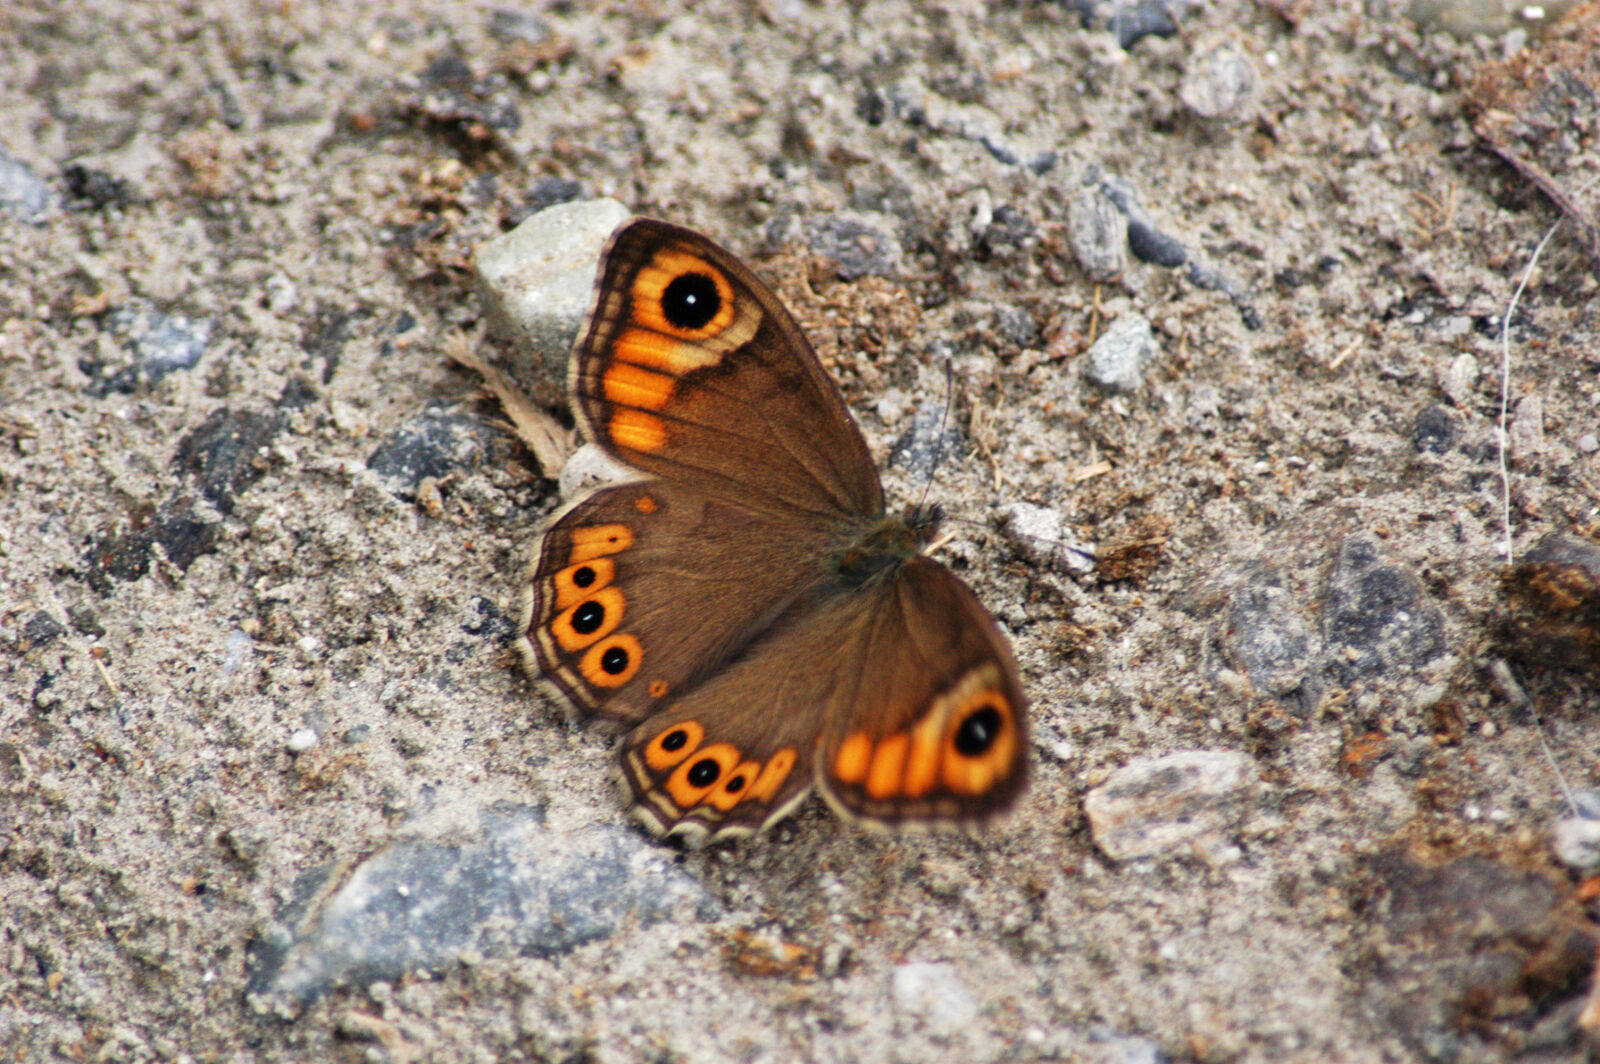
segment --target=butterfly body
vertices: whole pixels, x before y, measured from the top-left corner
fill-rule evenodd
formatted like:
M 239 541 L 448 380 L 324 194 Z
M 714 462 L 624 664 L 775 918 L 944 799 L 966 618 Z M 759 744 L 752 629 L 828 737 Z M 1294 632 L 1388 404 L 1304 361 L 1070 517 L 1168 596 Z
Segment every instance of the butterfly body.
M 526 577 L 518 648 L 526 667 L 580 710 L 626 726 L 617 770 L 632 813 L 652 831 L 699 841 L 760 831 L 788 814 L 815 785 L 835 808 L 855 820 L 877 825 L 969 823 L 1010 805 L 1026 778 L 1025 701 L 1004 636 L 964 584 L 922 552 L 939 523 L 936 509 L 887 515 L 881 484 L 860 432 L 805 337 L 770 290 L 736 258 L 693 231 L 642 218 L 619 228 L 601 259 L 596 300 L 568 370 L 574 409 L 583 432 L 639 478 L 594 489 L 552 519 Z

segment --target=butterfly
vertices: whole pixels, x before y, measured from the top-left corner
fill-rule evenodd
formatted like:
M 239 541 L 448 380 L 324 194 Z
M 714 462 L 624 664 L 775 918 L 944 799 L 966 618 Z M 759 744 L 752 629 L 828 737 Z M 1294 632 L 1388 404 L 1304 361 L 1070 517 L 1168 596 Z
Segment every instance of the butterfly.
M 1007 641 L 967 585 L 922 552 L 938 527 L 936 510 L 889 516 L 876 466 L 841 396 L 798 325 L 770 289 L 737 258 L 695 231 L 641 217 L 618 228 L 601 257 L 594 301 L 570 360 L 568 385 L 575 419 L 586 437 L 637 476 L 591 490 L 559 512 L 547 526 L 525 577 L 517 648 L 524 667 L 585 715 L 599 715 L 626 727 L 616 771 L 631 814 L 655 835 L 682 836 L 692 845 L 762 831 L 789 814 L 814 787 L 845 818 L 881 827 L 978 822 L 1014 803 L 1028 777 L 1026 701 Z

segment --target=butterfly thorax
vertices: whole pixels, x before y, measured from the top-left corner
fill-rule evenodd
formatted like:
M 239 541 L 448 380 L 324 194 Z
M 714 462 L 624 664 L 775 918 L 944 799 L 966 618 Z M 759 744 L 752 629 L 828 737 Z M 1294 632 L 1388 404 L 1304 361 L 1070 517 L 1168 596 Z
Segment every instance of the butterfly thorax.
M 894 576 L 909 559 L 921 552 L 937 531 L 943 516 L 938 507 L 918 507 L 903 515 L 883 515 L 865 525 L 835 553 L 833 569 L 848 587 L 856 589 Z

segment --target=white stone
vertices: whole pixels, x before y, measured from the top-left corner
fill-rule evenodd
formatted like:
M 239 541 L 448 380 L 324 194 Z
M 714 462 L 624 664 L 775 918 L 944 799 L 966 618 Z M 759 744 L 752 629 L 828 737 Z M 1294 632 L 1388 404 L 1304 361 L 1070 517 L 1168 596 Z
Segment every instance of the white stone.
M 479 286 L 500 329 L 520 343 L 558 379 L 564 380 L 567 358 L 592 301 L 599 258 L 611 234 L 630 217 L 630 212 L 615 200 L 603 198 L 555 205 L 535 214 L 512 231 L 479 246 L 474 257 Z
M 1252 758 L 1230 749 L 1180 752 L 1136 761 L 1122 767 L 1086 795 L 1084 805 L 1094 841 L 1105 854 L 1115 860 L 1161 855 L 1201 846 L 1213 851 L 1225 844 L 1226 835 L 1237 829 L 1252 810 L 1259 783 Z
M 912 962 L 895 967 L 892 978 L 892 993 L 896 1008 L 918 1018 L 930 1028 L 940 1032 L 951 1032 L 962 1028 L 974 1018 L 978 1011 L 978 1001 L 961 980 L 953 965 L 947 962 Z

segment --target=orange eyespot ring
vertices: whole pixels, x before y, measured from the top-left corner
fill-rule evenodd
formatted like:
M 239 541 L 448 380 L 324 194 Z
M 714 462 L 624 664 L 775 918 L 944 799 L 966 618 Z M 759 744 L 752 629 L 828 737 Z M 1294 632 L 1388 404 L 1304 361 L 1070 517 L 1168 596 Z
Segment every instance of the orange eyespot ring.
M 739 749 L 728 743 L 717 743 L 698 750 L 677 767 L 664 785 L 667 796 L 681 809 L 687 809 L 696 805 L 712 791 L 740 761 Z
M 679 340 L 704 341 L 721 333 L 732 323 L 736 310 L 733 289 L 723 272 L 698 256 L 677 248 L 663 248 L 636 276 L 633 287 L 632 321 L 637 325 Z
M 644 756 L 646 765 L 655 772 L 662 772 L 677 764 L 696 750 L 704 739 L 704 729 L 697 721 L 687 720 L 674 725 L 658 735 L 645 747 Z
M 958 794 L 975 795 L 987 792 L 1008 768 L 1016 752 L 1017 736 L 1009 702 L 999 690 L 981 689 L 973 693 L 951 713 L 952 723 L 945 736 L 941 776 L 945 787 Z
M 579 670 L 586 681 L 594 686 L 604 688 L 617 688 L 629 682 L 639 670 L 643 660 L 642 648 L 638 640 L 630 634 L 623 633 L 612 635 L 591 647 L 581 660 Z
M 725 813 L 731 810 L 751 793 L 749 785 L 757 776 L 761 767 L 756 761 L 745 761 L 724 777 L 721 781 L 702 801 Z
M 780 750 L 767 760 L 754 784 L 749 787 L 745 800 L 761 802 L 772 802 L 796 763 L 797 753 L 793 747 L 787 747 Z
M 569 566 L 604 556 L 620 553 L 633 546 L 634 538 L 632 532 L 624 524 L 609 524 L 571 529 L 569 533 L 571 546 L 567 559 Z
M 608 557 L 598 557 L 593 559 L 572 564 L 557 572 L 551 579 L 554 592 L 554 608 L 559 611 L 570 607 L 611 584 L 615 575 L 614 560 Z
M 607 586 L 581 600 L 553 618 L 548 628 L 562 650 L 572 654 L 608 636 L 620 623 L 626 611 L 626 599 L 619 587 Z
M 641 494 L 634 502 L 635 509 L 642 514 L 647 515 L 655 513 L 659 507 L 657 500 L 653 496 L 646 494 Z
M 670 688 L 668 681 L 657 679 L 650 682 L 647 689 L 651 698 L 658 700 L 666 696 Z

